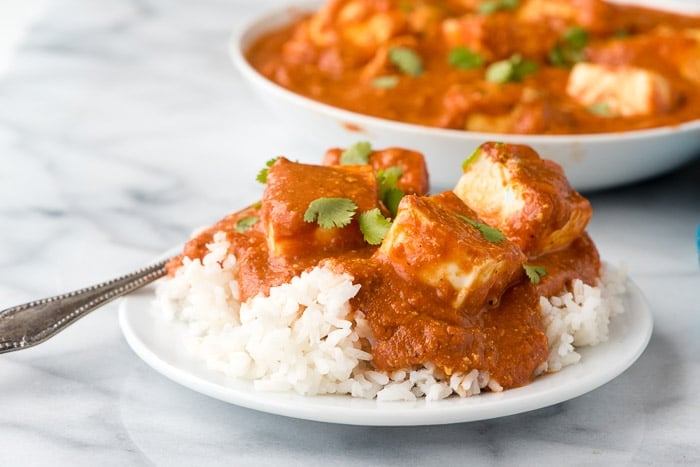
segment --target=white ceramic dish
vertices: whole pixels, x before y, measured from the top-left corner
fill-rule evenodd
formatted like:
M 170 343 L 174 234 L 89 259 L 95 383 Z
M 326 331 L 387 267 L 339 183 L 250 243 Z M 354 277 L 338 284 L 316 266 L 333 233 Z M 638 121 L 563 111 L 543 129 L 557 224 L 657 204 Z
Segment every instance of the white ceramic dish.
M 542 157 L 554 160 L 563 166 L 572 185 L 581 192 L 613 187 L 662 174 L 678 167 L 700 155 L 700 119 L 676 126 L 629 132 L 585 135 L 511 135 L 440 129 L 397 122 L 358 114 L 320 103 L 291 92 L 260 75 L 245 59 L 244 53 L 255 40 L 266 32 L 286 24 L 303 12 L 316 10 L 321 3 L 315 1 L 284 8 L 262 15 L 233 33 L 230 45 L 231 57 L 240 72 L 269 105 L 277 116 L 299 128 L 301 134 L 316 140 L 322 138 L 326 146 L 346 146 L 361 140 L 368 140 L 376 147 L 401 146 L 422 151 L 426 156 L 433 186 L 446 189 L 452 187 L 458 178 L 462 161 L 480 144 L 486 141 L 500 141 L 531 145 Z M 700 13 L 698 2 L 678 0 L 661 3 L 641 0 L 623 1 L 617 3 L 634 3 L 688 13 Z
M 567 367 L 560 372 L 542 376 L 527 386 L 498 393 L 486 393 L 465 399 L 455 398 L 431 402 L 380 402 L 343 396 L 324 396 L 306 397 L 291 393 L 256 392 L 250 382 L 227 379 L 220 373 L 206 368 L 203 362 L 184 352 L 180 335 L 182 328 L 177 324 L 167 321 L 152 305 L 154 296 L 152 286 L 131 295 L 121 302 L 119 314 L 120 326 L 127 341 L 137 355 L 157 371 L 174 381 L 197 392 L 237 405 L 265 412 L 303 419 L 344 424 L 394 426 L 446 424 L 496 418 L 541 408 L 571 399 L 597 388 L 624 372 L 642 353 L 649 341 L 653 326 L 651 313 L 640 291 L 633 283 L 629 282 L 625 302 L 626 312 L 614 318 L 611 324 L 609 340 L 595 347 L 580 349 L 582 360 L 576 365 Z

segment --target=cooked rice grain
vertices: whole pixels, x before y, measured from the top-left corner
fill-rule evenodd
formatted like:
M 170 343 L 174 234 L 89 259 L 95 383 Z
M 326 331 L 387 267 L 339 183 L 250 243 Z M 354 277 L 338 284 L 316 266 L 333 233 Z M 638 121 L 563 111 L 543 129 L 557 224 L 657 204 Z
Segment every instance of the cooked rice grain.
M 157 306 L 168 316 L 185 327 L 185 344 L 190 352 L 203 360 L 208 367 L 232 377 L 252 380 L 255 388 L 261 391 L 294 391 L 302 395 L 343 394 L 386 401 L 424 399 L 439 400 L 455 394 L 460 397 L 475 395 L 485 390 L 502 391 L 502 387 L 485 372 L 476 369 L 447 377 L 429 363 L 422 367 L 388 374 L 377 371 L 371 366 L 371 355 L 362 349 L 363 342 L 370 343 L 372 338 L 367 322 L 361 312 L 352 313 L 349 302 L 360 288 L 348 274 L 339 275 L 324 267 L 317 267 L 294 278 L 287 284 L 271 288 L 269 296 L 258 295 L 242 305 L 238 300 L 236 276 L 237 272 L 236 259 L 227 253 L 229 245 L 223 233 L 218 233 L 208 246 L 209 252 L 201 261 L 186 258 L 174 277 L 163 280 L 157 289 Z M 615 315 L 623 312 L 624 274 L 605 271 L 601 287 L 590 287 L 577 280 L 571 292 L 540 300 L 550 346 L 549 359 L 540 371 L 557 371 L 580 360 L 576 347 L 607 341 L 609 320 Z

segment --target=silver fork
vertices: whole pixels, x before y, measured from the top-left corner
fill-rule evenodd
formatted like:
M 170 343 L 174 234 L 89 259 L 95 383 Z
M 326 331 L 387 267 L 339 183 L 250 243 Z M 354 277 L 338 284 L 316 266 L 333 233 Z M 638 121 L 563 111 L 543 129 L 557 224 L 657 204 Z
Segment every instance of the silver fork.
M 169 259 L 165 259 L 131 273 L 88 287 L 67 293 L 22 304 L 0 311 L 0 354 L 30 347 L 45 341 L 95 309 L 115 299 L 131 292 L 152 282 L 166 274 L 165 265 Z

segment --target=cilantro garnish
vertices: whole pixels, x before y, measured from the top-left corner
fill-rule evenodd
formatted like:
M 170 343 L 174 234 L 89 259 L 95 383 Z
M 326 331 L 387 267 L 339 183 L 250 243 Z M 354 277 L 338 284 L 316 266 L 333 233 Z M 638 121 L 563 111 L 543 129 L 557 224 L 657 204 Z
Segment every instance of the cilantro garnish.
M 393 218 L 396 214 L 399 203 L 405 193 L 397 185 L 399 180 L 403 174 L 403 169 L 399 166 L 393 166 L 379 170 L 377 174 L 377 180 L 379 188 L 379 198 L 391 213 Z
M 383 195 L 381 199 L 383 203 L 389 211 L 394 218 L 397 213 L 399 204 L 401 200 L 405 195 L 404 191 L 398 188 L 389 188 Z
M 478 68 L 484 64 L 484 57 L 468 48 L 461 46 L 451 50 L 448 56 L 448 63 L 455 68 L 466 70 Z
M 383 216 L 378 208 L 373 209 L 362 213 L 358 216 L 358 221 L 360 229 L 363 234 L 365 241 L 371 245 L 377 245 L 381 243 L 385 237 L 391 226 L 391 221 Z
M 486 240 L 492 243 L 499 243 L 507 238 L 504 233 L 498 229 L 482 223 L 477 222 L 465 216 L 456 213 L 456 216 L 478 230 Z
M 343 151 L 340 157 L 340 165 L 366 165 L 369 161 L 369 157 L 372 152 L 372 148 L 370 142 L 362 141 L 354 144 Z
M 461 167 L 462 167 L 463 172 L 466 171 L 467 166 L 473 162 L 477 157 L 480 154 L 481 150 L 478 146 L 462 163 Z
M 393 187 L 396 187 L 399 180 L 403 174 L 403 169 L 399 166 L 393 166 L 381 169 L 377 172 L 377 179 L 379 186 L 380 194 L 380 198 L 383 191 Z
M 534 284 L 538 284 L 541 282 L 541 278 L 547 274 L 546 268 L 539 266 L 524 264 L 523 267 L 529 280 Z
M 566 30 L 562 38 L 548 53 L 548 59 L 552 65 L 562 67 L 569 67 L 577 63 L 584 61 L 584 49 L 588 43 L 589 39 L 589 34 L 585 29 L 578 27 L 572 27 Z
M 387 76 L 382 76 L 375 78 L 372 82 L 372 86 L 376 88 L 383 89 L 389 89 L 393 88 L 397 86 L 399 82 L 399 77 L 394 75 L 385 75 Z
M 517 82 L 521 81 L 524 77 L 537 71 L 538 67 L 536 62 L 522 58 L 521 54 L 513 54 L 510 58 L 493 63 L 486 69 L 486 80 L 492 82 L 498 83 Z
M 280 158 L 276 157 L 267 161 L 265 166 L 264 168 L 260 170 L 256 177 L 256 180 L 264 185 L 267 181 L 267 177 L 269 168 Z
M 488 0 L 483 2 L 478 6 L 477 10 L 478 14 L 487 15 L 503 10 L 509 10 L 516 9 L 519 5 L 519 0 Z
M 317 222 L 321 228 L 328 229 L 336 227 L 344 227 L 350 223 L 357 209 L 357 205 L 353 201 L 348 198 L 333 198 L 321 197 L 311 202 L 304 214 L 304 221 L 310 223 Z
M 259 218 L 255 216 L 251 216 L 249 217 L 245 217 L 238 220 L 235 225 L 235 230 L 239 233 L 243 233 L 250 229 L 254 225 L 258 222 Z
M 614 116 L 614 113 L 610 107 L 606 102 L 597 102 L 586 107 L 587 111 L 595 115 L 602 117 L 610 117 Z
M 394 47 L 389 50 L 389 61 L 399 69 L 403 73 L 412 76 L 420 76 L 423 72 L 423 65 L 421 57 L 412 49 L 405 47 Z
M 588 44 L 589 38 L 589 33 L 584 28 L 578 27 L 571 27 L 565 31 L 563 38 L 566 43 L 570 46 L 579 50 L 583 48 Z

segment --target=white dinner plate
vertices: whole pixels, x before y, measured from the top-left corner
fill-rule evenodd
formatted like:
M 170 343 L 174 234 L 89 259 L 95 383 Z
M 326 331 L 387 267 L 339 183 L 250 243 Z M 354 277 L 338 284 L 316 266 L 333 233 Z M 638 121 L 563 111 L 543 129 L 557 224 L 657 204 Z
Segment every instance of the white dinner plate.
M 559 372 L 542 376 L 527 386 L 498 393 L 487 392 L 467 398 L 451 398 L 439 401 L 383 402 L 336 395 L 302 396 L 292 393 L 261 392 L 254 390 L 251 382 L 228 379 L 221 373 L 207 369 L 203 361 L 185 353 L 179 325 L 169 321 L 153 307 L 154 286 L 145 288 L 122 300 L 119 313 L 120 325 L 126 340 L 138 356 L 154 369 L 175 382 L 200 393 L 240 406 L 265 412 L 303 419 L 355 425 L 397 426 L 447 424 L 496 418 L 537 409 L 566 401 L 593 390 L 608 382 L 628 369 L 642 353 L 649 341 L 653 325 L 651 313 L 641 292 L 633 283 L 628 281 L 628 291 L 625 297 L 625 313 L 617 316 L 611 321 L 609 340 L 595 347 L 576 349 L 583 356 L 580 362 Z

